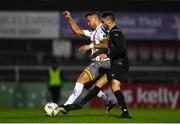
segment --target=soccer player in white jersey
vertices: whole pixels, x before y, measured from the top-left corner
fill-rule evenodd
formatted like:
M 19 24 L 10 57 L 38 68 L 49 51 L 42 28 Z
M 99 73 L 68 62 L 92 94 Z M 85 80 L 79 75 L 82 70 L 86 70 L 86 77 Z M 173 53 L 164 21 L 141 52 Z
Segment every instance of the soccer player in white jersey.
M 93 81 L 101 76 L 105 73 L 104 71 L 102 72 L 99 70 L 104 69 L 109 69 L 110 67 L 110 62 L 109 58 L 104 59 L 100 57 L 102 55 L 107 53 L 107 50 L 93 48 L 94 44 L 99 44 L 103 42 L 108 42 L 108 39 L 100 18 L 99 14 L 96 12 L 90 12 L 85 15 L 86 20 L 88 25 L 92 30 L 93 31 L 88 30 L 84 30 L 79 27 L 75 22 L 72 17 L 70 12 L 68 11 L 64 11 L 63 13 L 71 29 L 76 35 L 81 36 L 89 37 L 91 42 L 91 44 L 82 46 L 81 48 L 86 47 L 92 48 L 91 53 L 92 51 L 91 55 L 92 63 L 84 69 L 80 75 L 79 76 L 75 84 L 74 90 L 67 100 L 64 104 L 64 105 L 68 105 L 74 103 L 74 102 L 80 95 L 85 85 L 92 81 Z M 113 101 L 108 100 L 107 96 L 101 91 L 96 95 L 104 100 L 106 112 L 109 112 L 110 110 L 114 105 L 112 102 Z

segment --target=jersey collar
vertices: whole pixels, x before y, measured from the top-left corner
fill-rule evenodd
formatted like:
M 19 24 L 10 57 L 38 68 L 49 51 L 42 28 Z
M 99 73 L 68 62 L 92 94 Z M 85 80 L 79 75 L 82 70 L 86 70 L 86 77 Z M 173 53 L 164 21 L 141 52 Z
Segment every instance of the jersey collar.
M 98 26 L 97 26 L 95 30 L 97 30 L 103 25 L 101 24 Z

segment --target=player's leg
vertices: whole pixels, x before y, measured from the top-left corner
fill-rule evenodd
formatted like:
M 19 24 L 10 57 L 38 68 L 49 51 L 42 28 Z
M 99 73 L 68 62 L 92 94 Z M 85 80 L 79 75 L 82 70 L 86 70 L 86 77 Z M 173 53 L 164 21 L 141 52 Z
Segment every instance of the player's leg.
M 113 92 L 117 100 L 119 105 L 120 105 L 123 112 L 127 111 L 127 105 L 126 105 L 123 93 L 122 93 L 120 88 L 121 84 L 121 82 L 118 82 L 120 81 L 114 79 L 114 80 L 111 81 L 112 87 Z
M 61 112 L 65 113 L 65 114 L 69 111 L 80 109 L 84 106 L 82 105 L 84 105 L 89 101 L 96 96 L 97 96 L 100 91 L 102 86 L 107 83 L 107 79 L 106 75 L 104 75 L 97 81 L 96 85 L 97 83 L 97 86 L 94 86 L 94 88 L 80 101 L 82 102 L 67 105 L 59 108 Z
M 120 117 L 123 118 L 131 118 L 133 117 L 129 114 L 127 106 L 125 102 L 124 95 L 121 91 L 120 86 L 121 86 L 121 82 L 117 80 L 113 80 L 111 81 L 112 85 L 112 89 L 116 98 L 118 102 L 119 106 L 121 106 L 121 109 L 123 113 L 122 114 Z
M 126 80 L 126 75 L 127 71 L 125 67 L 121 66 L 112 66 L 111 71 L 109 76 L 111 81 L 112 87 L 113 92 L 118 102 L 119 106 L 120 106 L 123 113 L 122 114 L 120 117 L 123 118 L 131 118 L 133 117 L 129 114 L 127 106 L 125 102 L 124 94 L 122 93 L 121 88 L 121 82 Z
M 82 91 L 85 84 L 90 83 L 88 82 L 93 81 L 102 75 L 103 74 L 99 71 L 102 67 L 106 68 L 110 67 L 110 62 L 108 61 L 106 62 L 94 62 L 92 63 L 86 68 L 84 70 L 81 74 L 77 80 L 73 93 L 72 93 L 64 105 L 66 105 L 74 103 L 74 101 L 78 98 Z M 105 104 L 106 105 L 107 105 L 111 104 L 106 95 L 101 91 L 100 91 L 97 96 L 103 100 Z
M 100 87 L 98 88 L 102 89 L 102 88 L 106 83 L 107 85 L 108 80 L 107 82 L 107 77 L 105 76 L 107 74 L 103 74 L 105 75 L 101 77 L 97 79 L 90 83 L 86 84 L 84 88 L 88 90 L 90 92 L 93 92 L 94 88 L 93 90 L 94 86 Z M 109 100 L 107 96 L 102 92 L 102 91 L 101 89 L 97 95 L 97 97 L 101 98 L 103 100 L 105 107 L 105 113 L 109 113 L 114 106 L 115 104 L 114 105 L 113 101 Z M 90 94 L 92 93 L 88 93 Z M 95 82 L 97 83 L 94 83 Z
M 107 78 L 105 73 L 101 78 L 100 76 L 100 78 L 96 83 L 94 87 L 81 101 L 84 105 L 85 104 L 90 101 L 90 100 L 96 96 L 98 96 L 99 93 L 103 91 L 101 91 L 102 86 L 104 86 L 107 82 Z
M 108 83 L 107 76 L 105 73 L 101 78 L 100 76 L 100 79 L 96 81 L 95 86 L 89 93 L 86 97 L 83 98 L 81 102 L 84 104 L 85 104 L 89 101 L 96 96 L 100 97 L 100 98 L 104 99 L 105 109 L 105 113 L 111 112 L 109 111 L 114 107 L 114 103 L 110 100 L 109 100 L 107 96 L 105 95 L 104 94 L 101 90 L 104 85 Z
M 95 78 L 103 76 L 103 74 L 105 74 L 109 71 L 110 67 L 110 61 L 98 61 L 100 62 L 96 62 L 94 66 L 95 67 L 95 71 L 94 76 Z M 107 96 L 100 90 L 98 94 L 97 93 L 97 97 L 101 98 L 104 102 L 105 106 L 105 108 L 107 108 L 107 106 L 112 106 L 112 104 L 113 104 L 111 100 L 109 100 Z M 106 77 L 102 77 L 101 79 L 96 82 L 96 86 L 100 87 L 100 88 L 106 84 L 107 83 L 107 79 Z M 106 111 L 106 112 L 110 111 L 106 109 Z M 92 71 L 93 73 L 93 70 Z
M 103 86 L 108 83 L 107 74 L 104 74 L 101 78 L 101 79 L 96 82 L 95 86 L 99 87 L 101 90 Z M 111 110 L 115 105 L 113 102 L 114 101 L 109 100 L 108 102 L 104 102 L 105 108 L 105 113 L 109 113 Z M 102 94 L 104 93 L 100 90 L 97 96 L 101 95 L 102 92 Z M 95 90 L 94 88 L 93 90 Z M 106 97 L 108 96 L 104 96 Z M 107 99 L 109 98 L 105 98 Z
M 74 102 L 78 97 L 81 93 L 83 89 L 85 83 L 86 84 L 88 82 L 92 81 L 98 77 L 100 76 L 99 69 L 102 65 L 100 62 L 94 62 L 96 63 L 91 63 L 83 72 L 79 77 L 76 84 L 81 84 L 81 89 L 77 89 L 79 90 L 76 89 L 80 86 L 76 87 L 75 85 L 74 91 L 76 91 L 72 93 L 66 103 L 64 104 L 65 106 L 70 104 L 74 103 Z M 105 106 L 112 106 L 113 103 L 109 100 L 108 99 L 102 91 L 99 91 L 98 93 L 98 97 L 102 98 L 105 103 Z M 111 63 L 107 63 L 107 65 L 106 64 L 105 62 L 104 66 L 107 66 L 111 65 L 109 64 Z M 65 111 L 64 113 L 66 113 Z
M 96 82 L 96 86 L 94 86 L 94 87 L 82 100 L 78 103 L 71 104 L 64 106 L 63 106 L 59 108 L 61 112 L 64 112 L 62 113 L 67 114 L 68 111 L 77 110 L 77 109 L 81 109 L 83 106 L 84 105 L 88 102 L 93 98 L 98 95 L 100 91 L 101 93 L 101 88 L 108 82 L 106 74 L 105 74 Z M 107 113 L 114 107 L 114 104 L 110 101 L 106 106 L 106 112 L 107 110 L 106 114 Z
M 80 95 L 84 87 L 84 84 L 94 79 L 91 77 L 90 78 L 88 74 L 85 70 L 87 69 L 85 69 L 80 75 L 77 80 L 75 84 L 75 85 L 74 89 L 72 93 L 69 97 L 67 101 L 66 101 L 64 105 L 66 105 L 74 103 L 74 102 Z
M 86 67 L 82 73 L 81 73 L 76 82 L 74 89 L 72 93 L 68 99 L 65 103 L 64 105 L 66 105 L 74 103 L 74 102 L 80 95 L 84 87 L 84 85 L 91 81 L 92 81 L 98 77 L 97 73 L 99 65 L 98 67 L 98 63 L 92 63 L 87 67 Z
M 71 104 L 73 104 L 75 100 L 79 97 L 84 87 L 84 85 L 85 83 L 90 81 L 93 80 L 91 76 L 91 79 L 86 71 L 86 68 L 80 75 L 77 80 L 73 91 L 71 95 L 70 95 L 68 99 L 65 103 L 64 105 L 59 106 L 59 109 L 62 113 L 67 114 L 69 110 L 65 108 L 67 108 L 67 107 L 71 109 L 71 107 L 72 109 Z
M 97 97 L 101 98 L 103 101 L 105 105 L 109 105 L 111 101 L 107 99 L 109 98 L 100 90 L 98 94 L 97 93 Z M 95 80 L 85 84 L 84 87 L 86 90 L 90 92 L 94 87 L 95 85 L 96 87 L 96 84 L 99 78 L 97 79 L 95 79 Z M 102 85 L 106 83 L 107 82 L 101 82 L 103 83 L 97 85 L 101 85 Z M 100 87 L 102 86 L 98 86 Z M 109 101 L 109 102 L 108 103 L 108 101 Z

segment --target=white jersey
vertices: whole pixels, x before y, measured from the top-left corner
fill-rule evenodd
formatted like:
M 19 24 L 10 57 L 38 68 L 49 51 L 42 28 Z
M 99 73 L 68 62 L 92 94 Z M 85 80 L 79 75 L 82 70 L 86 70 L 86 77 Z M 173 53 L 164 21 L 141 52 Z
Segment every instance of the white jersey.
M 83 31 L 84 36 L 85 36 L 89 37 L 92 43 L 95 44 L 100 44 L 103 39 L 107 39 L 107 36 L 104 30 L 104 28 L 102 24 L 100 24 L 94 31 L 84 30 Z M 97 53 L 102 51 L 104 49 L 97 49 L 93 48 L 92 50 L 91 48 L 91 56 L 93 61 L 100 61 L 104 61 L 102 60 L 101 60 L 98 54 Z M 108 59 L 110 58 L 106 59 L 105 60 L 110 60 Z

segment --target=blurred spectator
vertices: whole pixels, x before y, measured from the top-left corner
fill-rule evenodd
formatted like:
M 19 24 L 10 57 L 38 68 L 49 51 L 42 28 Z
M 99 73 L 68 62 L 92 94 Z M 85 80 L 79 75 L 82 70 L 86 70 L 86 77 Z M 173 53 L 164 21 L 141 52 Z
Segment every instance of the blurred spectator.
M 47 81 L 49 82 L 48 85 L 48 89 L 50 92 L 51 97 L 52 101 L 53 102 L 58 104 L 60 99 L 61 93 L 62 81 L 61 77 L 62 78 L 61 70 L 60 69 L 57 63 L 56 63 L 51 66 L 50 67 L 48 71 L 49 80 Z

